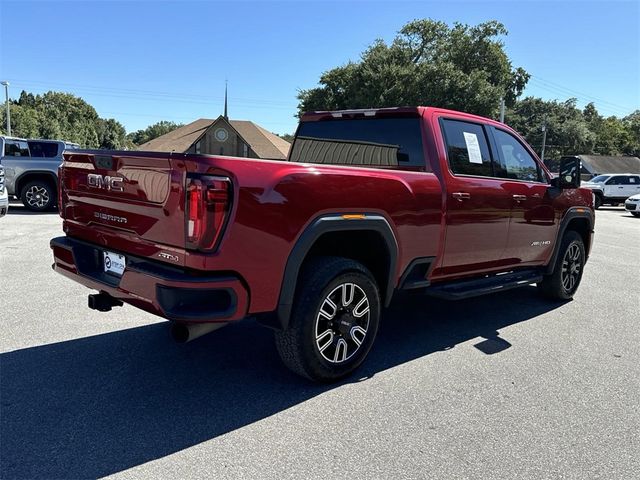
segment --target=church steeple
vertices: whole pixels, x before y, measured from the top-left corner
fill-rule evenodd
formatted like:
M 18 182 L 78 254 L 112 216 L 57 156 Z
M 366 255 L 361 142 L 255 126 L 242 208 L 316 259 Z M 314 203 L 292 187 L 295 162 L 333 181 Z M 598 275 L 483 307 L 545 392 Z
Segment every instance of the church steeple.
M 227 121 L 228 119 L 228 113 L 227 94 L 227 80 L 225 80 L 225 90 L 224 109 L 224 117 Z

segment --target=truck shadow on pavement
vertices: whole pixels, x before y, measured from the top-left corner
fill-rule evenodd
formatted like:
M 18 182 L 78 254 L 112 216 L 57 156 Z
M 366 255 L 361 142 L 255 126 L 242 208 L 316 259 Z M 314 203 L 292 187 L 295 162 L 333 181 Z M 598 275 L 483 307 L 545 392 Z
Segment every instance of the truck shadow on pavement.
M 0 438 L 1 478 L 94 478 L 116 473 L 185 449 L 263 419 L 346 383 L 362 381 L 382 371 L 434 352 L 451 349 L 462 342 L 479 337 L 478 350 L 488 354 L 498 353 L 511 345 L 496 333 L 501 329 L 533 318 L 563 305 L 542 300 L 531 286 L 509 293 L 451 303 L 422 297 L 402 296 L 386 313 L 376 343 L 365 365 L 348 381 L 334 385 L 315 385 L 294 376 L 281 365 L 272 340 L 272 332 L 250 321 L 241 322 L 186 345 L 175 345 L 169 337 L 167 324 L 162 323 L 0 354 Z M 208 457 L 205 462 L 218 462 L 224 459 Z

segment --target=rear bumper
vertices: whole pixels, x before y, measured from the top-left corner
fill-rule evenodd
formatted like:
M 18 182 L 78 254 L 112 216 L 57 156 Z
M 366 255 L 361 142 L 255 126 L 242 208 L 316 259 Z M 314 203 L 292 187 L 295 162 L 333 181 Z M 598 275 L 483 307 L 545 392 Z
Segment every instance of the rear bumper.
M 180 269 L 126 254 L 126 268 L 121 278 L 105 273 L 103 266 L 103 248 L 99 246 L 68 237 L 59 237 L 51 240 L 50 245 L 53 251 L 54 259 L 53 269 L 59 273 L 92 289 L 104 292 L 119 300 L 170 320 L 185 322 L 226 322 L 241 319 L 247 315 L 248 303 L 248 292 L 240 279 L 232 275 L 213 275 L 203 276 L 186 273 Z

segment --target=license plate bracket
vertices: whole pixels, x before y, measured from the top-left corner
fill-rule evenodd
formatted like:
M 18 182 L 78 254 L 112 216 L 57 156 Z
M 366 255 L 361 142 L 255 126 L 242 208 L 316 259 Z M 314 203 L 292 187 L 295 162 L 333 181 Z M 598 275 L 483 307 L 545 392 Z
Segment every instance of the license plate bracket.
M 123 255 L 108 251 L 103 251 L 103 262 L 104 272 L 118 277 L 121 277 L 124 272 L 126 265 L 126 257 Z

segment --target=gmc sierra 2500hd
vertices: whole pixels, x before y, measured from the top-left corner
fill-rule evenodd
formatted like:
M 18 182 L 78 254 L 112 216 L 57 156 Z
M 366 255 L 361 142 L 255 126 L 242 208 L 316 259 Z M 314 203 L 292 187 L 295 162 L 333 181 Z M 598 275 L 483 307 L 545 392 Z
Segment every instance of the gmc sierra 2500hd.
M 51 239 L 56 271 L 100 293 L 89 295 L 89 307 L 105 311 L 125 302 L 173 321 L 174 337 L 185 342 L 219 326 L 251 315 L 275 329 L 276 345 L 284 364 L 299 374 L 317 381 L 334 381 L 349 374 L 363 362 L 375 339 L 381 313 L 397 290 L 421 289 L 424 293 L 454 300 L 535 283 L 548 298 L 571 299 L 580 282 L 595 230 L 592 191 L 579 188 L 580 160 L 563 160 L 558 177 L 553 178 L 531 149 L 510 127 L 486 118 L 436 108 L 418 107 L 307 113 L 301 119 L 287 162 L 188 154 L 112 151 L 66 151 L 60 171 L 59 202 L 65 236 Z

